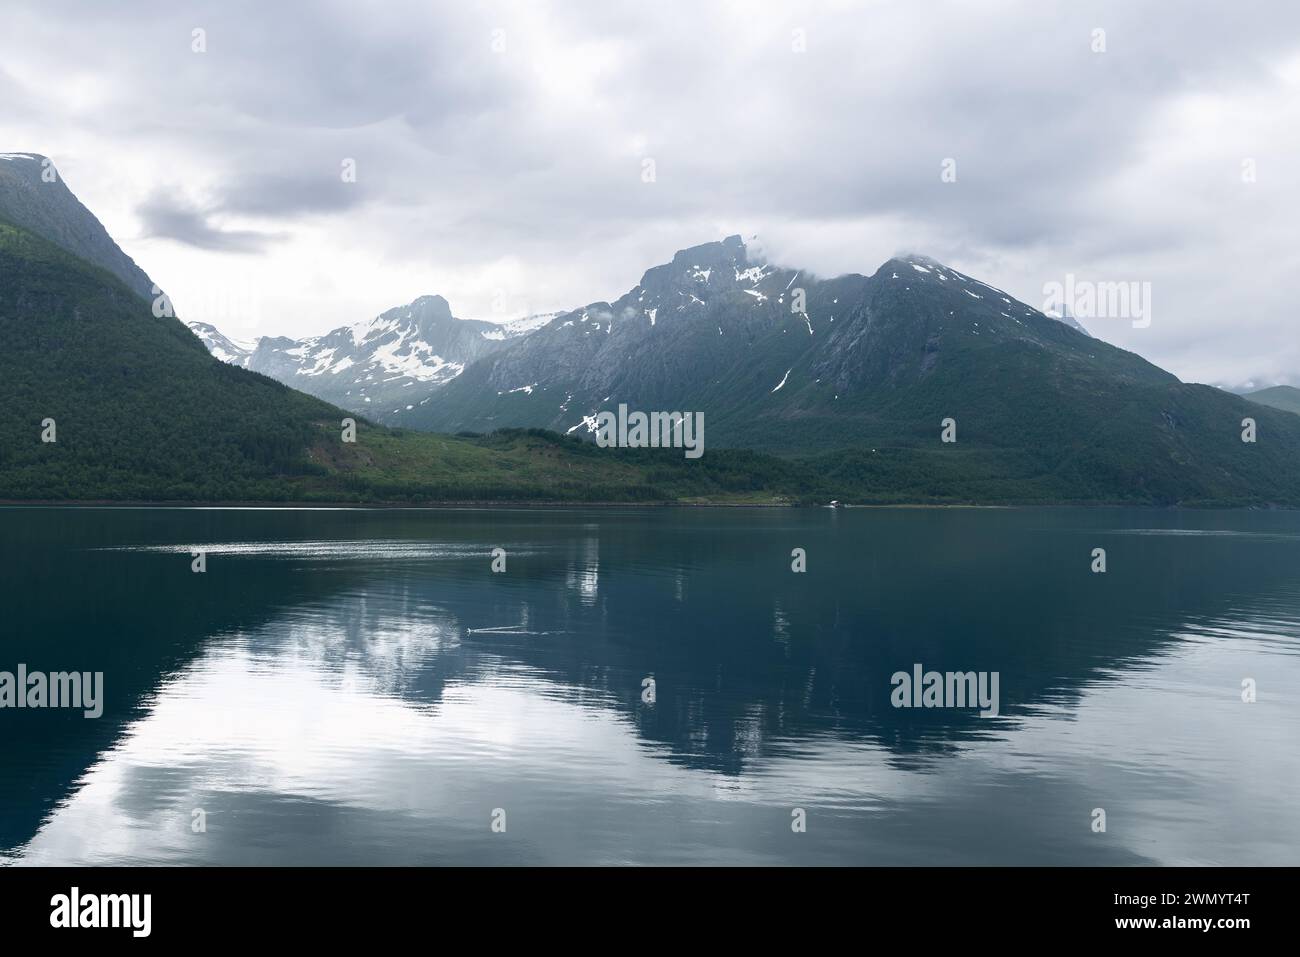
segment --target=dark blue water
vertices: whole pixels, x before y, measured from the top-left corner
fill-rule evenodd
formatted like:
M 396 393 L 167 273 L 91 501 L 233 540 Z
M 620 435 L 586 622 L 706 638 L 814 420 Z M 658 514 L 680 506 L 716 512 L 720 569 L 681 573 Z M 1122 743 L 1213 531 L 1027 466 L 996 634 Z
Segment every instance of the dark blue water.
M 90 721 L 75 711 L 0 709 L 0 858 L 27 863 L 178 863 L 1298 864 L 1300 847 L 1300 514 L 1099 510 L 932 510 L 617 509 L 510 511 L 0 509 L 0 563 L 4 584 L 0 667 L 104 672 L 104 716 Z M 983 718 L 975 708 L 894 708 L 890 675 L 914 667 L 999 675 L 999 715 Z M 191 572 L 191 548 L 206 550 L 207 572 Z M 807 550 L 807 573 L 791 572 L 793 548 Z M 1090 571 L 1095 547 L 1107 549 L 1107 573 Z M 506 572 L 491 572 L 492 548 L 506 549 Z M 1243 680 L 1254 680 L 1258 700 L 1242 701 Z

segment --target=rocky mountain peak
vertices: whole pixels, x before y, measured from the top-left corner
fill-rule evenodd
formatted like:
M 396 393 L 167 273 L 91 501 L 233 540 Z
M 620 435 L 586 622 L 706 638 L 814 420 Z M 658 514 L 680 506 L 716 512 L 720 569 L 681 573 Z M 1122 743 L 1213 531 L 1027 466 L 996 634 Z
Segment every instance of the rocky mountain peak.
M 677 251 L 669 263 L 650 268 L 643 275 L 640 285 L 642 289 L 654 290 L 683 285 L 708 284 L 716 278 L 732 279 L 750 266 L 746 247 L 739 235 L 732 235 L 722 240 L 702 244 Z
M 709 242 L 677 251 L 674 255 L 671 264 L 675 266 L 698 266 L 706 268 L 713 266 L 734 265 L 744 265 L 747 261 L 747 249 L 739 235 L 731 235 L 720 241 Z

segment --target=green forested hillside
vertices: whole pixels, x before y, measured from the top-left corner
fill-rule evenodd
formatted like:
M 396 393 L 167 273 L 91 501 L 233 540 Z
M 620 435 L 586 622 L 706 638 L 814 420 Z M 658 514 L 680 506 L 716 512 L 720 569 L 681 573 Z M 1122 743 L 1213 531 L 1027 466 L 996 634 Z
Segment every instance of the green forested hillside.
M 0 223 L 0 369 L 7 397 L 0 412 L 0 491 L 8 498 L 116 497 L 188 497 L 273 491 L 278 480 L 311 473 L 304 451 L 318 436 L 319 425 L 336 417 L 329 406 L 277 383 L 212 361 L 197 339 L 176 319 L 154 317 L 149 304 L 107 273 L 14 226 Z M 56 442 L 41 442 L 42 420 L 56 420 Z

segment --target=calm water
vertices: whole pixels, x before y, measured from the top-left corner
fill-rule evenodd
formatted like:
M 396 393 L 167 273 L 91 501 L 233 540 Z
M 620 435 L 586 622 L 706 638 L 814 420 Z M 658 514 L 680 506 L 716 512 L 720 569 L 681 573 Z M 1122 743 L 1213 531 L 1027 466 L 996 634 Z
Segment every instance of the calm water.
M 1300 513 L 1091 510 L 835 510 L 641 509 L 489 511 L 1 509 L 0 669 L 104 671 L 106 707 L 98 721 L 67 711 L 0 710 L 0 858 L 24 863 L 389 864 L 543 863 L 932 864 L 1300 864 Z M 999 672 L 1001 714 L 891 707 L 891 674 L 919 663 L 927 670 Z M 1092 548 L 1107 549 L 1108 573 L 1090 573 Z M 207 549 L 207 573 L 191 573 L 190 548 Z M 808 572 L 791 573 L 792 548 L 807 549 Z M 490 550 L 507 549 L 507 572 L 492 574 Z M 1257 681 L 1258 701 L 1242 702 L 1242 679 Z M 792 832 L 792 808 L 807 812 L 806 833 Z M 1093 833 L 1093 808 L 1106 809 L 1106 833 Z M 655 703 L 641 700 L 644 678 L 655 678 Z M 206 813 L 206 833 L 192 830 L 196 808 Z M 505 833 L 491 829 L 496 810 L 505 811 Z

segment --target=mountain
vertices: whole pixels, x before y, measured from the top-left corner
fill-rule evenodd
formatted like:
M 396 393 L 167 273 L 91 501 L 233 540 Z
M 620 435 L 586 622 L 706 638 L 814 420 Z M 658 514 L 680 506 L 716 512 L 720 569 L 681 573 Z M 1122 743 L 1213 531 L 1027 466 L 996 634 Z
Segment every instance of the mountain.
M 187 324 L 219 360 L 266 375 L 339 406 L 383 422 L 393 420 L 427 402 L 438 387 L 457 377 L 468 363 L 495 352 L 514 339 L 528 334 L 550 320 L 552 314 L 499 323 L 454 318 L 442 296 L 430 295 L 392 309 L 368 321 L 334 329 L 325 335 L 294 340 L 286 337 L 263 337 L 252 343 L 237 343 L 208 323 L 192 322 Z
M 965 397 L 951 392 L 949 377 L 967 375 L 968 367 L 1036 351 L 1050 361 L 1066 360 L 1151 382 L 1172 381 L 1172 377 L 1138 358 L 1074 331 L 1067 324 L 935 261 L 916 256 L 890 260 L 871 277 L 848 275 L 828 280 L 751 259 L 740 236 L 679 251 L 669 263 L 648 270 L 638 285 L 614 302 L 598 302 L 559 316 L 531 336 L 470 367 L 432 401 L 395 420 L 409 426 L 442 431 L 483 431 L 502 426 L 544 427 L 564 432 L 589 430 L 595 412 L 620 403 L 644 410 L 703 410 L 713 443 L 789 451 L 811 451 L 899 439 L 919 428 L 932 435 L 939 421 L 914 401 L 933 394 L 948 395 L 953 415 Z
M 1207 386 L 1186 384 L 1140 357 L 1095 339 L 981 281 L 922 256 L 891 258 L 872 274 L 824 279 L 752 259 L 739 236 L 679 251 L 669 263 L 651 268 L 628 294 L 558 316 L 538 331 L 470 365 L 429 402 L 394 420 L 413 427 L 452 432 L 528 426 L 584 435 L 593 429 L 595 413 L 622 405 L 645 411 L 703 412 L 709 448 L 740 447 L 793 457 L 830 456 L 817 467 L 853 486 L 924 489 L 930 495 L 995 500 L 1011 495 L 1068 501 L 1220 502 L 1296 500 L 1300 423 Z M 1241 442 L 1241 421 L 1257 418 L 1261 436 L 1257 443 Z M 957 443 L 940 443 L 940 422 L 957 420 Z
M 1242 397 L 1250 401 L 1286 411 L 1300 414 L 1300 389 L 1290 386 L 1277 386 L 1249 392 L 1242 393 Z
M 106 270 L 118 278 L 136 295 L 152 302 L 155 295 L 153 281 L 116 244 L 101 224 L 80 202 L 65 184 L 50 160 L 38 153 L 0 153 L 0 219 L 44 238 L 80 259 Z

